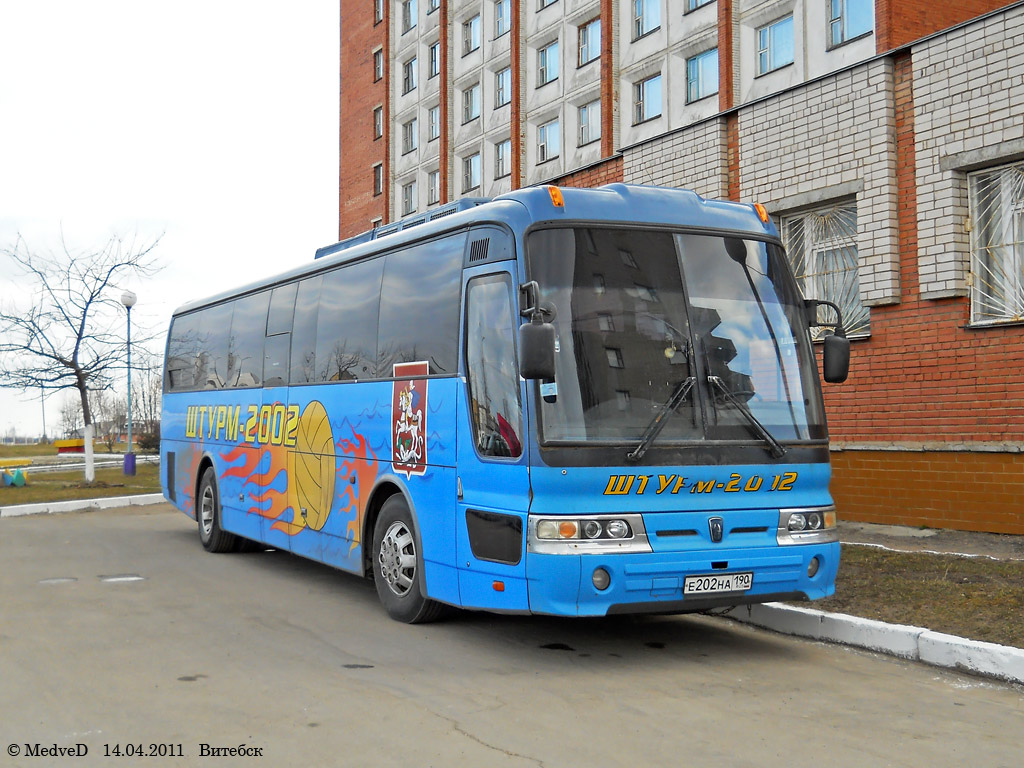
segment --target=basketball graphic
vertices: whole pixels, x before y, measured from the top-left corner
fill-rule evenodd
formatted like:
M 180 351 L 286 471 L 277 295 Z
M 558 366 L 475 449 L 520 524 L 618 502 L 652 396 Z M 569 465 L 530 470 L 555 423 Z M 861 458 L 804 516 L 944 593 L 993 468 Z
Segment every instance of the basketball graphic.
M 318 531 L 322 529 L 330 513 L 335 490 L 336 460 L 334 440 L 327 412 L 319 401 L 311 401 L 300 416 L 295 447 L 290 453 L 291 465 L 289 473 L 294 505 L 294 523 Z

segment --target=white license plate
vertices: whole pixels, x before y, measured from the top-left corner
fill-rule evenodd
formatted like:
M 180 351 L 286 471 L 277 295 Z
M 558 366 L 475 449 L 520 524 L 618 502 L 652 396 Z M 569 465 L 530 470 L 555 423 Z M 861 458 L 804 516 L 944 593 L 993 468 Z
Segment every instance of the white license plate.
M 686 578 L 684 584 L 684 595 L 694 595 L 746 591 L 752 587 L 753 572 L 744 572 L 742 573 L 729 573 L 693 576 Z

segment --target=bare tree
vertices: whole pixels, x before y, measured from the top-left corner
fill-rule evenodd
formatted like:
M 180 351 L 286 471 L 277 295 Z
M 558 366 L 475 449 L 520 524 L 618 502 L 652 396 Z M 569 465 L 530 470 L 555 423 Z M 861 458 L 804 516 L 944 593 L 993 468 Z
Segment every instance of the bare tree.
M 94 422 L 88 392 L 109 388 L 114 370 L 124 366 L 125 338 L 124 310 L 119 300 L 118 283 L 130 277 L 151 276 L 159 269 L 154 252 L 160 238 L 141 244 L 113 236 L 100 249 L 73 253 L 63 241 L 60 252 L 34 253 L 19 236 L 14 246 L 3 251 L 23 276 L 30 279 L 33 287 L 23 293 L 30 296 L 27 307 L 0 306 L 0 386 L 22 389 L 77 390 L 86 427 Z M 132 340 L 142 348 L 148 340 L 143 336 Z
M 60 416 L 60 433 L 66 438 L 71 437 L 80 430 L 82 426 L 81 409 L 81 402 L 76 398 L 68 394 L 60 406 L 59 414 Z

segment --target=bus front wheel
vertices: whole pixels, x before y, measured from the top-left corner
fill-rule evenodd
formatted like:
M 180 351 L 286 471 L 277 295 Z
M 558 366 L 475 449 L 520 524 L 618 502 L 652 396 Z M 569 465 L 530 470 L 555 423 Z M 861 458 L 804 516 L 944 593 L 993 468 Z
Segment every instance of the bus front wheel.
M 375 523 L 373 539 L 373 573 L 377 595 L 392 619 L 410 624 L 430 622 L 439 618 L 443 610 L 443 605 L 425 597 L 420 587 L 423 564 L 422 554 L 418 549 L 413 526 L 411 513 L 405 500 L 401 495 L 394 495 L 385 502 Z
M 207 551 L 217 553 L 232 551 L 236 545 L 236 537 L 220 528 L 221 506 L 215 473 L 212 467 L 207 467 L 202 476 L 198 493 L 196 515 L 201 543 Z

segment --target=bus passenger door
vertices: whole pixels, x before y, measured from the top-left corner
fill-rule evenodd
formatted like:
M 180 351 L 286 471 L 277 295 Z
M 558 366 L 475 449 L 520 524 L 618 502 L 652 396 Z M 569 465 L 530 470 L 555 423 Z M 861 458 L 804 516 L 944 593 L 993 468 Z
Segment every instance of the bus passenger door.
M 515 344 L 517 326 L 513 301 L 513 276 L 507 272 L 494 272 L 495 264 L 466 271 L 462 374 L 459 388 L 457 470 L 460 495 L 456 522 L 460 593 L 463 606 L 525 612 L 529 608 L 525 568 L 526 517 L 529 503 L 529 481 L 523 411 L 524 389 L 518 374 Z

